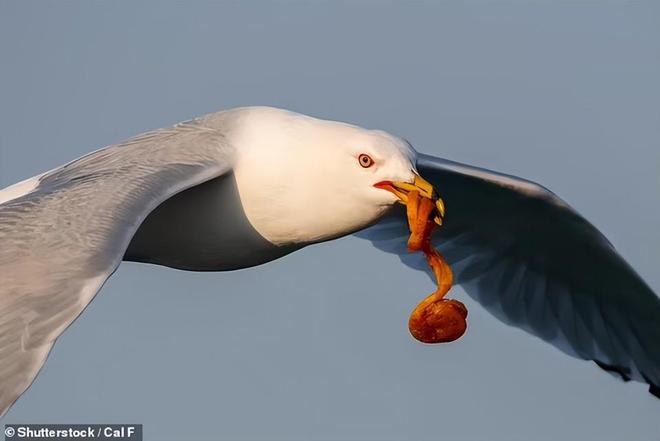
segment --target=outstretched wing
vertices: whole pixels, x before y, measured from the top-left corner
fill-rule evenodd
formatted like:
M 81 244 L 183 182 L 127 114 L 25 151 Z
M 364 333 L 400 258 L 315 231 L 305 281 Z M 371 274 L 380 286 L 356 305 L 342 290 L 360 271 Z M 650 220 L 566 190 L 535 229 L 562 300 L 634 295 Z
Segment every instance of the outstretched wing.
M 81 312 L 120 263 L 133 234 L 143 220 L 158 204 L 185 189 L 221 175 L 229 169 L 228 150 L 220 132 L 193 121 L 136 137 L 125 143 L 102 149 L 39 177 L 37 187 L 28 193 L 0 204 L 0 416 L 27 389 L 40 369 L 57 337 Z
M 562 200 L 544 187 L 529 181 L 421 154 L 417 163 L 418 172 L 434 185 L 444 200 L 447 208 L 445 223 L 434 236 L 435 243 L 448 260 L 468 294 L 506 323 L 522 328 L 577 357 L 593 360 L 604 369 L 617 372 L 625 379 L 634 379 L 649 382 L 651 392 L 660 396 L 660 300 L 599 231 Z M 379 248 L 399 254 L 405 263 L 420 270 L 427 268 L 421 256 L 406 254 L 405 244 L 408 233 L 403 215 L 390 217 L 357 235 L 371 240 Z

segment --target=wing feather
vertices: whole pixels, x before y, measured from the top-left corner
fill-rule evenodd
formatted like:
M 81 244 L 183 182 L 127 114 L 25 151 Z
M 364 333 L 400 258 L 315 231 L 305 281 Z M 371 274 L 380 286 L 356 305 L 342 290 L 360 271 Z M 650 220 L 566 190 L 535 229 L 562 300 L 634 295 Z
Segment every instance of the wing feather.
M 504 322 L 522 328 L 576 357 L 592 360 L 605 369 L 616 371 L 623 377 L 650 383 L 651 391 L 657 394 L 660 383 L 660 299 L 616 251 L 604 235 L 566 203 L 544 187 L 526 180 L 421 154 L 417 164 L 418 171 L 438 189 L 447 206 L 447 221 L 434 237 L 435 243 L 448 260 L 467 293 Z M 384 221 L 358 234 L 372 241 L 376 247 L 399 254 L 406 265 L 427 271 L 424 260 L 406 257 L 405 243 L 408 233 L 402 213 L 395 213 Z
M 119 264 L 134 232 L 151 210 L 163 201 L 185 189 L 221 175 L 228 170 L 230 152 L 220 131 L 206 127 L 197 120 L 138 136 L 120 145 L 110 146 L 85 156 L 39 177 L 37 186 L 28 193 L 0 203 L 0 415 L 4 413 L 33 381 L 58 336 L 82 311 Z

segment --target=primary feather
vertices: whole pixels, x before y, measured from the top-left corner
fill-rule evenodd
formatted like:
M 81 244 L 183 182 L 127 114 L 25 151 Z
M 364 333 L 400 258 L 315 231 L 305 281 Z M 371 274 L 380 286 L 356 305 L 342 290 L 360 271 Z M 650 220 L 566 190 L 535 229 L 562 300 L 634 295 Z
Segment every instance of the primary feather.
M 556 195 L 538 184 L 518 178 L 421 154 L 416 165 L 421 174 L 434 185 L 446 203 L 447 211 L 445 222 L 434 237 L 434 242 L 451 264 L 466 292 L 504 322 L 522 328 L 576 357 L 594 361 L 603 368 L 619 373 L 622 377 L 649 383 L 651 392 L 659 396 L 660 376 L 660 300 L 635 271 L 629 266 L 603 234 Z M 427 269 L 420 257 L 407 255 L 405 248 L 406 227 L 401 216 L 390 216 L 387 220 L 358 234 L 373 241 L 376 247 L 399 254 L 405 263 L 419 269 Z

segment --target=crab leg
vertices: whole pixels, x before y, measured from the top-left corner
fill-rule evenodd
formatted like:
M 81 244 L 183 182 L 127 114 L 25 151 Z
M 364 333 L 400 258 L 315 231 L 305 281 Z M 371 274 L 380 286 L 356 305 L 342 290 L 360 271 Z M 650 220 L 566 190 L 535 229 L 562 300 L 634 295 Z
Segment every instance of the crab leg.
M 408 243 L 409 252 L 422 250 L 434 274 L 438 286 L 436 290 L 419 304 L 411 314 L 409 321 L 409 330 L 414 337 L 423 343 L 436 343 L 453 341 L 462 336 L 466 329 L 467 308 L 460 302 L 453 299 L 443 299 L 453 285 L 453 274 L 450 267 L 442 256 L 433 246 L 431 242 L 431 234 L 436 224 L 440 224 L 437 220 L 431 221 L 430 217 L 434 210 L 440 211 L 440 207 L 431 199 L 420 196 L 419 192 L 412 190 L 407 194 L 407 211 L 408 223 L 411 234 Z M 444 214 L 444 205 L 442 205 L 442 214 Z

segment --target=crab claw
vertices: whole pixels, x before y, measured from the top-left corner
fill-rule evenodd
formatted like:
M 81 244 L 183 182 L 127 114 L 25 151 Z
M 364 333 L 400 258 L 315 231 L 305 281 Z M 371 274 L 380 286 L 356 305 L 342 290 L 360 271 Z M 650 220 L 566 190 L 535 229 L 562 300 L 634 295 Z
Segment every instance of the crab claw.
M 394 194 L 398 199 L 401 204 L 408 205 L 410 198 L 412 192 L 416 192 L 420 197 L 428 199 L 434 202 L 435 213 L 432 220 L 438 225 L 442 225 L 445 214 L 445 205 L 443 200 L 439 198 L 432 184 L 425 180 L 415 172 L 413 182 L 395 181 L 381 181 L 374 185 L 375 187 L 387 190 Z

